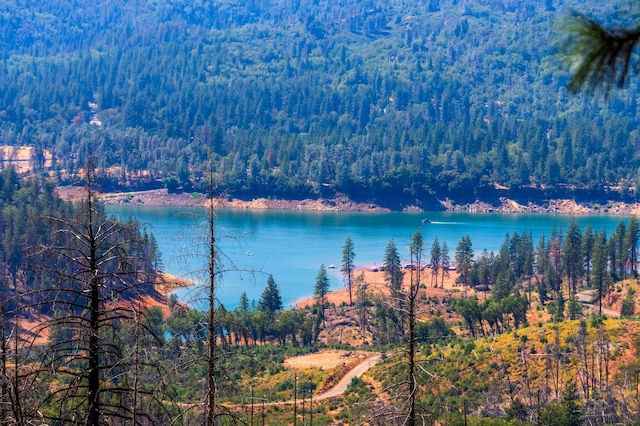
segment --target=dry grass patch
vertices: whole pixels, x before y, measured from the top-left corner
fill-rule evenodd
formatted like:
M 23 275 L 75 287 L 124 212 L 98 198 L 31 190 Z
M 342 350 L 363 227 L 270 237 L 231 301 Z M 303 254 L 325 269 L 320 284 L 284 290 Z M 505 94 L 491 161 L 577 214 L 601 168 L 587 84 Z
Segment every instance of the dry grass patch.
M 325 371 L 330 371 L 346 363 L 349 363 L 355 359 L 361 360 L 372 355 L 367 352 L 339 350 L 326 350 L 315 353 L 289 358 L 283 363 L 287 369 L 300 370 L 304 370 L 312 368 L 319 368 Z

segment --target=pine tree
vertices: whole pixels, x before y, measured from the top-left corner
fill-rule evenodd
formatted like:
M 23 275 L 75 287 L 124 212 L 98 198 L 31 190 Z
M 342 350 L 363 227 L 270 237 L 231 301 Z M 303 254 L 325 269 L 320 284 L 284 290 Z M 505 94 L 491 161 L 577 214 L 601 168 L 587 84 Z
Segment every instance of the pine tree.
M 615 86 L 621 87 L 625 85 L 635 57 L 634 51 L 640 41 L 640 24 L 630 28 L 620 27 L 605 27 L 584 14 L 578 13 L 568 22 L 568 36 L 566 46 L 567 57 L 573 76 L 569 84 L 569 89 L 574 92 L 583 89 L 594 89 L 602 85 L 608 90 Z
M 544 232 L 539 238 L 535 253 L 535 257 L 536 271 L 538 274 L 542 274 L 546 273 L 547 268 L 549 261 L 549 249 Z
M 606 292 L 607 272 L 607 265 L 608 261 L 607 250 L 607 239 L 605 231 L 603 230 L 595 236 L 592 258 L 592 269 L 593 281 L 598 291 L 599 315 L 602 315 L 602 300 Z
M 593 248 L 595 240 L 595 237 L 590 224 L 588 224 L 585 229 L 582 240 L 582 252 L 584 263 L 584 269 L 586 272 L 586 286 L 589 287 L 591 283 L 591 270 L 592 264 Z
M 401 262 L 398 251 L 393 239 L 391 239 L 387 245 L 383 263 L 385 281 L 393 293 L 397 293 L 401 289 L 403 277 Z
M 561 404 L 566 410 L 568 417 L 568 421 L 567 426 L 579 426 L 583 424 L 584 417 L 580 405 L 580 398 L 579 398 L 577 386 L 574 380 L 571 380 L 566 386 L 563 393 Z
M 611 250 L 610 254 L 612 254 L 611 262 L 614 274 L 618 280 L 626 279 L 626 266 L 628 259 L 628 252 L 626 235 L 627 233 L 626 225 L 624 221 L 620 221 L 610 238 Z
M 449 276 L 449 271 L 450 261 L 448 245 L 444 241 L 441 246 L 441 256 L 440 265 L 442 270 L 441 279 L 441 287 L 444 287 L 444 279 Z
M 621 309 L 621 317 L 625 317 L 629 318 L 635 316 L 635 291 L 631 288 L 627 288 L 627 294 L 622 302 Z
M 238 311 L 242 313 L 249 311 L 249 301 L 248 296 L 246 292 L 242 292 L 240 296 L 238 307 Z
M 262 294 L 260 300 L 258 304 L 258 310 L 262 312 L 270 313 L 274 313 L 283 309 L 283 305 L 279 289 L 272 275 L 269 275 L 267 281 L 267 285 Z
M 321 319 L 324 319 L 324 313 L 326 302 L 325 297 L 329 290 L 330 283 L 326 268 L 323 263 L 320 268 L 316 277 L 316 281 L 314 289 L 314 295 L 318 300 L 319 306 L 320 304 Z
M 628 260 L 630 267 L 631 274 L 635 277 L 637 276 L 637 251 L 639 235 L 638 227 L 638 223 L 635 217 L 636 216 L 632 216 L 629 221 L 627 232 L 625 236 L 625 245 L 628 249 Z
M 343 248 L 342 255 L 342 271 L 345 285 L 348 289 L 349 293 L 349 299 L 350 305 L 353 305 L 352 293 L 353 279 L 353 272 L 355 268 L 354 263 L 355 254 L 354 249 L 354 245 L 352 239 L 348 236 L 345 241 Z
M 456 261 L 461 283 L 465 285 L 469 285 L 469 279 L 471 271 L 473 259 L 473 255 L 472 244 L 469 236 L 467 234 L 461 238 L 456 248 L 455 259 Z
M 438 281 L 438 273 L 441 260 L 441 250 L 438 238 L 439 237 L 435 236 L 431 247 L 430 258 L 430 263 L 432 271 L 432 275 L 431 284 L 432 286 L 437 287 Z
M 570 292 L 576 292 L 578 279 L 582 276 L 583 257 L 582 252 L 582 235 L 580 231 L 576 220 L 575 219 L 570 222 L 564 241 L 562 249 L 564 270 L 569 280 Z

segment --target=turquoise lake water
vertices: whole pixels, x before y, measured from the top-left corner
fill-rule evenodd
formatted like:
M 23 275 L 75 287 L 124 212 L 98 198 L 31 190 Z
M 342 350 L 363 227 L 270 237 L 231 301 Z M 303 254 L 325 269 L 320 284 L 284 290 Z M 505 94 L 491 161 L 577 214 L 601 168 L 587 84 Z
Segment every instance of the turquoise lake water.
M 422 229 L 427 257 L 434 238 L 438 237 L 440 243 L 446 242 L 452 260 L 459 240 L 464 234 L 469 234 L 475 252 L 479 254 L 482 250 L 497 251 L 504 240 L 506 233 L 532 232 L 535 247 L 541 234 L 549 236 L 553 228 L 566 230 L 572 216 L 562 215 L 432 212 L 420 213 L 391 212 L 384 213 L 324 212 L 225 209 L 217 211 L 216 232 L 222 256 L 223 269 L 236 270 L 223 273 L 217 297 L 229 310 L 236 307 L 242 292 L 247 292 L 249 299 L 257 302 L 266 284 L 268 275 L 272 274 L 281 291 L 283 302 L 287 305 L 312 294 L 316 276 L 321 264 L 335 265 L 337 269 L 330 269 L 331 289 L 343 288 L 340 270 L 343 244 L 348 235 L 353 240 L 355 249 L 355 263 L 357 267 L 370 267 L 381 264 L 387 244 L 393 237 L 402 259 L 408 259 L 410 238 L 418 228 Z M 134 217 L 147 224 L 159 243 L 166 272 L 200 282 L 207 260 L 201 254 L 206 252 L 198 235 L 204 235 L 206 231 L 203 225 L 207 210 L 200 208 L 127 206 L 107 206 L 107 212 L 123 219 Z M 604 216 L 575 216 L 582 230 L 589 222 L 594 230 L 605 229 L 609 236 L 621 220 L 627 221 L 628 217 Z M 193 288 L 179 291 L 179 298 L 197 305 L 197 290 Z M 421 223 L 426 217 L 431 223 Z

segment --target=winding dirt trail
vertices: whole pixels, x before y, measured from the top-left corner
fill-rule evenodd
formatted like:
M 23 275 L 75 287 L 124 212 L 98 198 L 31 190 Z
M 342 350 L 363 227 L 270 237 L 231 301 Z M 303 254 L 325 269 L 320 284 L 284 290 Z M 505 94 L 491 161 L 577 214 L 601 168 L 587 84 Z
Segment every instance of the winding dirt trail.
M 313 399 L 320 400 L 327 399 L 341 395 L 345 392 L 348 385 L 349 385 L 353 378 L 362 376 L 365 372 L 374 366 L 381 358 L 381 354 L 376 354 L 367 358 L 351 370 L 332 388 L 321 394 L 319 394 Z
M 367 371 L 380 361 L 381 357 L 381 354 L 375 354 L 366 358 L 352 369 L 333 387 L 325 392 L 313 396 L 313 400 L 316 401 L 324 400 L 339 396 L 343 394 L 353 378 L 356 377 L 360 377 Z M 294 404 L 294 399 L 286 401 L 270 402 L 264 404 L 265 406 L 290 405 Z

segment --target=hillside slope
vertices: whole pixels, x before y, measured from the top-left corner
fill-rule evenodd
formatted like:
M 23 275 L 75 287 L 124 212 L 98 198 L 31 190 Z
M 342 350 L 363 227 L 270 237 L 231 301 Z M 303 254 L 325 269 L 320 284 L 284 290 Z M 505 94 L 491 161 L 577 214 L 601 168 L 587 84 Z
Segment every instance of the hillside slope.
M 75 182 L 79 168 L 91 154 L 99 159 L 104 189 L 123 187 L 204 189 L 200 179 L 213 166 L 220 190 L 234 195 L 273 196 L 291 199 L 344 194 L 355 200 L 398 206 L 410 204 L 428 205 L 433 197 L 465 200 L 494 197 L 498 187 L 526 198 L 582 190 L 580 197 L 634 199 L 638 165 L 637 83 L 609 98 L 566 95 L 567 73 L 561 69 L 563 22 L 574 8 L 609 17 L 601 3 L 572 0 L 539 2 L 427 0 L 408 3 L 400 1 L 290 2 L 248 2 L 237 4 L 220 1 L 197 4 L 180 0 L 146 3 L 81 1 L 73 8 L 62 1 L 6 3 L 0 7 L 0 144 L 36 146 L 36 168 L 51 170 L 61 182 Z M 50 167 L 43 159 L 49 150 L 55 158 Z

